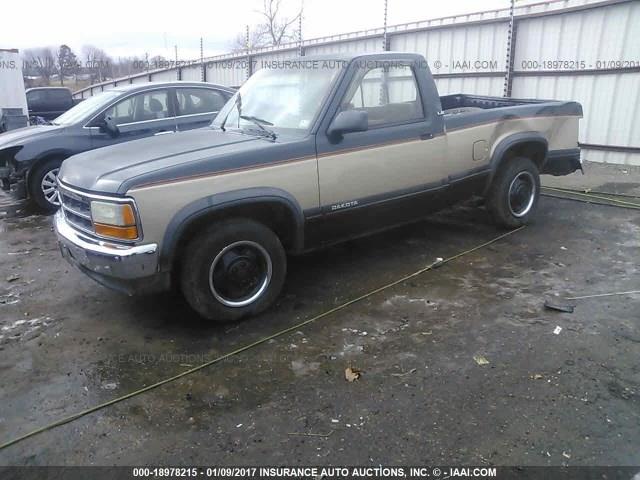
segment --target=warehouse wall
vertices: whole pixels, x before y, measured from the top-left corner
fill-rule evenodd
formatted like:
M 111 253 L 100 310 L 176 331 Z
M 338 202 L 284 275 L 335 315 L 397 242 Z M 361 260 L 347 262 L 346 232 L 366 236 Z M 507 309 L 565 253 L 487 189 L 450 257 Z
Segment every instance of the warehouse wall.
M 514 13 L 513 40 L 509 42 L 510 10 L 502 9 L 417 22 L 388 27 L 386 46 L 383 28 L 305 41 L 301 45 L 289 45 L 215 57 L 180 68 L 148 72 L 98 85 L 76 92 L 77 97 L 85 98 L 117 84 L 152 81 L 191 80 L 200 81 L 204 73 L 207 82 L 231 86 L 240 86 L 251 72 L 264 67 L 266 63 L 295 58 L 302 48 L 305 55 L 345 52 L 365 52 L 386 50 L 417 52 L 427 57 L 441 94 L 458 92 L 500 96 L 506 93 L 511 97 L 580 100 L 584 109 L 580 135 L 584 158 L 592 161 L 640 165 L 640 121 L 636 121 L 640 98 L 640 3 L 636 0 L 554 0 L 517 7 Z

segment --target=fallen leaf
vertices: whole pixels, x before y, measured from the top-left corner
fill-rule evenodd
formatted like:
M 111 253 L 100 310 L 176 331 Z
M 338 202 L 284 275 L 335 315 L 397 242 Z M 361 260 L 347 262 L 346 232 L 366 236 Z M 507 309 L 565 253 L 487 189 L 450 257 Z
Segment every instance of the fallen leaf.
M 357 369 L 350 366 L 350 367 L 346 368 L 345 371 L 345 379 L 350 382 L 353 382 L 357 380 L 361 377 L 361 371 Z
M 490 363 L 485 357 L 480 355 L 477 355 L 473 357 L 474 361 L 479 365 L 486 365 Z

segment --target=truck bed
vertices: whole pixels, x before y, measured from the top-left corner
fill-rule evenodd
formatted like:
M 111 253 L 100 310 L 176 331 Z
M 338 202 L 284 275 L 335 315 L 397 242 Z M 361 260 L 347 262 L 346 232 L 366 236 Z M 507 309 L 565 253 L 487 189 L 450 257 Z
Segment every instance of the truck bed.
M 571 101 L 545 100 L 535 99 L 519 99 L 507 97 L 500 97 L 460 94 L 440 96 L 441 106 L 447 129 L 463 128 L 474 124 L 481 123 L 527 117 L 544 116 L 582 116 L 582 108 L 579 103 Z

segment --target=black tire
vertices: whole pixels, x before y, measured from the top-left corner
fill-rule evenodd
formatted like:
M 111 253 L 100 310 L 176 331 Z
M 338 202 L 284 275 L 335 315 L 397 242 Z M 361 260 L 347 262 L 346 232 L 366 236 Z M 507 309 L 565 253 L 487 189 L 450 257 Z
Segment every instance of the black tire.
M 277 298 L 282 288 L 286 275 L 287 258 L 282 245 L 276 234 L 264 225 L 248 219 L 232 219 L 215 224 L 195 236 L 185 247 L 180 268 L 180 284 L 183 295 L 192 308 L 205 319 L 218 322 L 236 321 L 248 316 L 256 315 L 269 307 Z M 246 305 L 228 305 L 229 302 L 243 303 L 249 301 Z
M 523 157 L 516 157 L 505 161 L 499 168 L 489 190 L 486 201 L 486 206 L 496 223 L 510 229 L 516 228 L 529 223 L 536 211 L 540 192 L 540 184 L 538 168 L 531 159 Z
M 53 174 L 57 177 L 57 173 L 62 163 L 63 159 L 50 159 L 39 165 L 29 176 L 29 189 L 31 198 L 38 208 L 45 213 L 53 213 L 59 208 L 59 204 L 57 205 L 48 200 L 43 189 L 43 181 L 48 175 Z M 57 196 L 57 187 L 55 187 L 56 194 Z

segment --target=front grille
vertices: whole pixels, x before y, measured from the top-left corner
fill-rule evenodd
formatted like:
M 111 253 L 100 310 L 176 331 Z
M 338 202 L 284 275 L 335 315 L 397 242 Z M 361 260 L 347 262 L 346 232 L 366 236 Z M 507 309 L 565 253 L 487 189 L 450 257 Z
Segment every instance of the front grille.
M 77 229 L 87 233 L 94 234 L 93 224 L 91 219 L 90 202 L 89 198 L 74 191 L 70 191 L 59 184 L 59 190 L 61 205 L 68 223 Z

